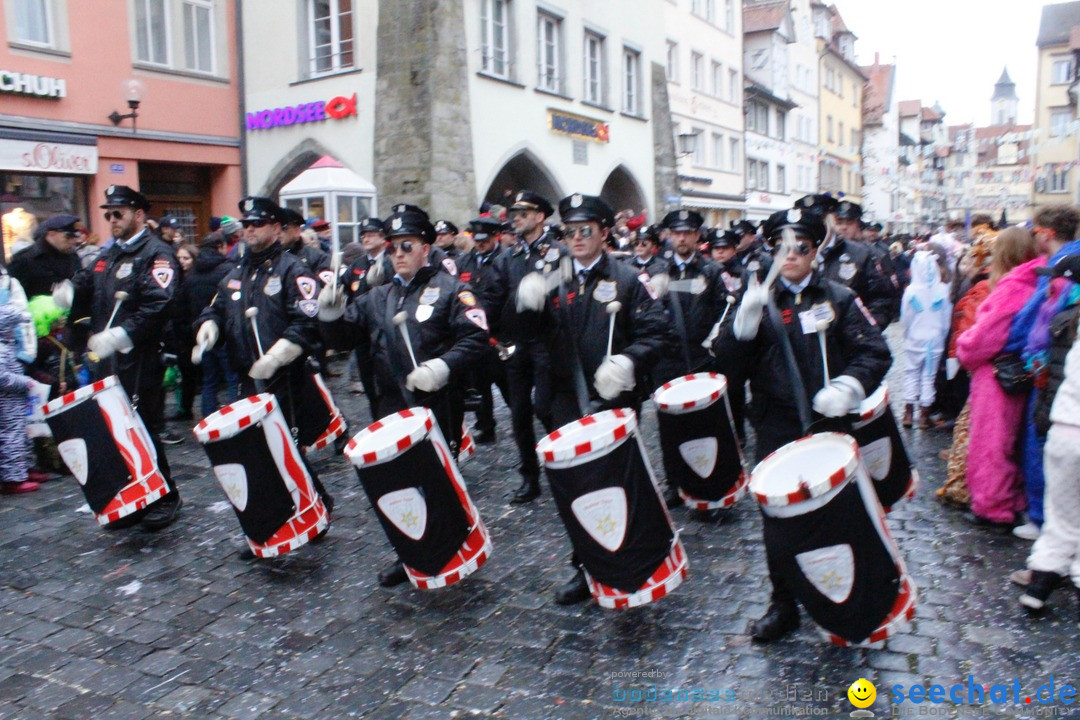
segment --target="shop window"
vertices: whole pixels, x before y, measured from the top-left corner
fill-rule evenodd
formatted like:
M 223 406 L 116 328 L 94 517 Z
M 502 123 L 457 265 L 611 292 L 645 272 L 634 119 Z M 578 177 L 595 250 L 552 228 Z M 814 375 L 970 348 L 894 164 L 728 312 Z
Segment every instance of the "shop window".
M 354 67 L 354 42 L 352 0 L 308 0 L 309 54 L 308 76 L 315 76 L 347 70 Z
M 54 214 L 67 213 L 86 219 L 88 210 L 87 195 L 87 181 L 84 177 L 37 174 L 24 174 L 0 172 L 0 227 L 2 231 L 2 260 L 10 260 L 14 253 L 33 243 L 33 232 L 39 222 Z

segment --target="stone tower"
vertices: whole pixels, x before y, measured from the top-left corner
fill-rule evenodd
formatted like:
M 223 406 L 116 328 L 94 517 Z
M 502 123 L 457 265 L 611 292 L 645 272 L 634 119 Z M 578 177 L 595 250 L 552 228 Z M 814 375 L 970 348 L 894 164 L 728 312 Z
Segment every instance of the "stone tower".
M 432 221 L 443 217 L 460 224 L 477 215 L 466 57 L 463 3 L 457 2 L 379 2 L 374 164 L 382 209 L 403 201 L 421 206 L 430 213 Z
M 1007 68 L 1004 68 L 1000 78 L 995 85 L 995 89 L 991 102 L 991 125 L 1012 125 L 1016 123 L 1018 108 L 1018 99 L 1015 89 L 1015 85 L 1008 75 Z

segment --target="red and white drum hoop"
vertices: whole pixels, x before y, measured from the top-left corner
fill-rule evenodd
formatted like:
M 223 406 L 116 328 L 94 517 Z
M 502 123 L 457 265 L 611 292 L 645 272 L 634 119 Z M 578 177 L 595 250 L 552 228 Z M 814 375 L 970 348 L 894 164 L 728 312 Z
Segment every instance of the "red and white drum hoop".
M 303 448 L 305 452 L 312 452 L 329 446 L 347 431 L 347 423 L 342 413 L 335 403 L 331 394 L 320 373 L 313 373 L 312 378 L 323 401 L 331 411 L 331 420 L 326 429 L 312 444 Z

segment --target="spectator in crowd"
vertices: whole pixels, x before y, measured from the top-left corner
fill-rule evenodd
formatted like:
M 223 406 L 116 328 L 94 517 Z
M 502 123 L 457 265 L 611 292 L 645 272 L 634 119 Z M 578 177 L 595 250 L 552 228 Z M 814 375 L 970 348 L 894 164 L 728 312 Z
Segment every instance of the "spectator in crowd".
M 904 427 L 912 427 L 914 411 L 918 405 L 918 415 L 914 425 L 921 429 L 929 428 L 929 414 L 935 398 L 935 379 L 949 329 L 952 307 L 948 297 L 948 287 L 942 280 L 938 261 L 933 252 L 925 250 L 916 253 L 912 262 L 911 283 L 903 294 L 900 318 L 904 333 L 905 369 L 904 395 L 905 407 L 902 423 Z
M 187 421 L 193 418 L 192 410 L 195 396 L 200 384 L 199 369 L 191 361 L 191 351 L 195 343 L 193 323 L 197 315 L 192 315 L 190 304 L 187 297 L 192 279 L 195 262 L 199 252 L 195 246 L 189 243 L 181 243 L 176 250 L 176 258 L 181 271 L 178 280 L 177 295 L 173 310 L 173 317 L 166 335 L 165 344 L 167 352 L 176 356 L 176 363 L 180 378 L 180 389 L 178 395 L 178 408 L 176 414 L 169 419 L 176 421 Z M 169 443 L 174 433 L 169 432 L 169 438 L 163 437 L 163 442 Z
M 213 298 L 221 281 L 236 265 L 226 255 L 225 239 L 219 231 L 206 236 L 200 244 L 200 251 L 195 258 L 195 263 L 189 275 L 185 276 L 184 288 L 187 305 L 186 312 L 194 323 Z M 218 410 L 218 394 L 223 385 L 226 392 L 225 404 L 229 404 L 237 399 L 238 378 L 230 366 L 224 343 L 202 353 L 200 366 L 202 376 L 201 409 L 204 417 Z

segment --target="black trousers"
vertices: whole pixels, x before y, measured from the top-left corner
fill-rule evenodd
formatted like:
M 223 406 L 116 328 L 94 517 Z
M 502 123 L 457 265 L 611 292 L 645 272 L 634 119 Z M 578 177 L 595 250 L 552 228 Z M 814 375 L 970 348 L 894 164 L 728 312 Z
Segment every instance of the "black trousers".
M 514 437 L 519 453 L 521 464 L 519 471 L 525 477 L 538 478 L 540 470 L 535 448 L 537 440 L 533 423 L 534 417 L 539 419 L 546 432 L 550 432 L 558 426 L 552 418 L 552 394 L 549 374 L 550 358 L 546 350 L 535 344 L 519 344 L 515 352 L 505 364 L 508 394 L 506 398 L 510 407 Z
M 493 348 L 485 356 L 475 369 L 473 383 L 481 398 L 479 408 L 475 411 L 477 431 L 483 433 L 494 432 L 496 424 L 494 416 L 492 384 L 498 388 L 504 400 L 508 402 L 510 394 L 505 363 L 499 359 L 497 351 Z

